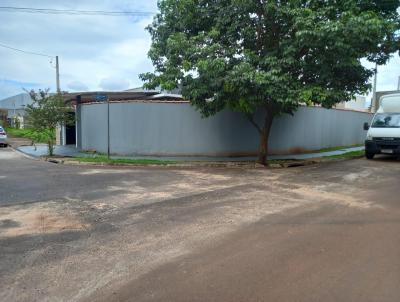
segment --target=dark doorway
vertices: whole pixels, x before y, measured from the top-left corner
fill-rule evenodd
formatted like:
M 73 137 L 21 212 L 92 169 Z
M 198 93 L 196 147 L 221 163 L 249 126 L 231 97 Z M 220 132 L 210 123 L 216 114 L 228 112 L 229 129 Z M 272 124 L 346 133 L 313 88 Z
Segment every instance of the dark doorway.
M 75 122 L 73 125 L 69 125 L 64 128 L 66 128 L 65 132 L 66 138 L 66 145 L 75 145 L 76 143 L 76 129 Z M 69 113 L 74 116 L 75 116 L 75 113 L 73 112 Z

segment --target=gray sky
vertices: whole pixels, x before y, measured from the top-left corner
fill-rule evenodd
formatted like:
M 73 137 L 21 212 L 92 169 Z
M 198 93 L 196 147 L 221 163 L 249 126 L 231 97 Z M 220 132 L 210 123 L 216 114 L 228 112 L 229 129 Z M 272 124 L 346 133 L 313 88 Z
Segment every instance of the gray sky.
M 147 52 L 150 46 L 150 36 L 144 29 L 151 21 L 153 17 L 125 17 L 50 15 L 0 12 L 1 23 L 0 30 L 0 43 L 25 50 L 60 56 L 61 90 L 75 91 L 96 90 L 117 90 L 137 87 L 143 85 L 137 76 L 143 72 L 152 71 L 151 61 L 147 57 Z M 33 89 L 50 87 L 55 90 L 55 75 L 54 62 L 50 63 L 48 58 L 20 53 L 6 49 L 0 47 L 0 99 L 9 96 L 22 92 L 22 88 Z M 105 0 L 101 1 L 91 0 L 56 0 L 29 1 L 25 0 L 0 0 L 0 6 L 10 6 L 44 8 L 86 10 L 129 11 L 144 11 L 157 12 L 156 0 Z M 400 61 L 397 54 L 386 66 L 379 67 L 378 90 L 391 90 L 396 89 L 397 79 L 400 74 Z

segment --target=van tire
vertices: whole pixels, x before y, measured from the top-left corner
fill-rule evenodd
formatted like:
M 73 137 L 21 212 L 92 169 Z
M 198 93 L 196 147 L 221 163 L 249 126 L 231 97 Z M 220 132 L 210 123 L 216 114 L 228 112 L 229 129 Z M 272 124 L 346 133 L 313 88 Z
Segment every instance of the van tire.
M 366 158 L 370 160 L 372 160 L 374 158 L 375 154 L 376 153 L 372 153 L 366 152 L 365 155 Z

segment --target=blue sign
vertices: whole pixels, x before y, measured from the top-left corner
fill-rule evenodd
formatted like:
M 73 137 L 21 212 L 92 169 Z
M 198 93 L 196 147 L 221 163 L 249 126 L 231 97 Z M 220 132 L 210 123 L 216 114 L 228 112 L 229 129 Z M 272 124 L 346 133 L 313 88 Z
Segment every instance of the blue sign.
M 94 98 L 96 100 L 94 101 L 101 102 L 106 102 L 108 100 L 108 96 L 105 94 L 96 94 Z

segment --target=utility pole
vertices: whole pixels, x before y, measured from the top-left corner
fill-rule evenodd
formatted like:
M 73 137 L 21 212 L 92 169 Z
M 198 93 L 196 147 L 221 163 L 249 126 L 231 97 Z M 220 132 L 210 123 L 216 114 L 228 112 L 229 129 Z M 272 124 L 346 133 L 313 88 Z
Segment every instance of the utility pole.
M 108 95 L 107 97 L 107 158 L 109 161 L 110 157 L 110 101 Z
M 397 90 L 400 91 L 400 77 L 399 75 L 398 80 Z
M 66 143 L 66 130 L 65 125 L 59 124 L 56 129 L 56 142 L 62 145 L 65 145 Z M 61 95 L 60 83 L 59 72 L 59 59 L 57 55 L 56 58 L 56 67 L 55 65 L 56 71 L 56 85 L 57 95 Z
M 59 59 L 57 55 L 56 58 L 56 81 L 57 93 L 60 93 L 61 92 L 60 85 L 59 70 Z
M 375 63 L 375 73 L 374 77 L 373 94 L 371 108 L 373 109 L 370 111 L 375 112 L 377 111 L 379 106 L 378 107 L 378 102 L 376 98 L 376 94 L 377 78 L 377 63 Z

